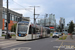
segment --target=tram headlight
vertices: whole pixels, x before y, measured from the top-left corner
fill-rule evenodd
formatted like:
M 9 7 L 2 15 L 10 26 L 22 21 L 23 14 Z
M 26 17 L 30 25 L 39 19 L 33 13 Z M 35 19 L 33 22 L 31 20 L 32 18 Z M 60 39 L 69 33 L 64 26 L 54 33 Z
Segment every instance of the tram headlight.
M 23 35 L 26 36 L 27 36 L 27 34 Z
M 18 37 L 18 34 L 17 35 Z
M 27 34 L 26 35 L 27 37 Z

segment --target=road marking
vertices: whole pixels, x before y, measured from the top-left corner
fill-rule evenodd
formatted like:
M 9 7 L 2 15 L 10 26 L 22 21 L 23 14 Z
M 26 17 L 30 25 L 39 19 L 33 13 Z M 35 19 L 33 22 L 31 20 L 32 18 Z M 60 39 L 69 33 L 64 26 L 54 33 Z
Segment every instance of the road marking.
M 10 45 L 18 43 L 22 43 L 20 42 L 9 42 L 5 43 L 2 43 L 0 44 L 1 46 Z
M 25 43 L 34 42 L 36 41 L 26 41 L 28 42 L 24 42 L 13 44 L 8 46 L 0 47 L 3 49 L 10 47 L 12 47 L 18 45 L 24 44 Z
M 1 41 L 0 44 L 10 42 L 8 41 Z
M 0 44 L 1 47 L 6 47 L 12 45 L 19 44 L 20 43 L 24 43 L 21 41 L 4 41 L 0 42 Z
M 14 48 L 10 50 L 23 50 L 21 49 L 26 50 L 30 50 L 32 48 L 26 47 L 16 47 L 18 48 Z
M 1 48 L 4 49 L 10 47 L 11 47 L 22 44 L 27 43 L 29 42 L 21 42 L 23 43 L 18 43 L 7 46 Z
M 58 49 L 59 50 L 60 50 L 61 45 L 62 47 L 63 42 L 62 42 Z

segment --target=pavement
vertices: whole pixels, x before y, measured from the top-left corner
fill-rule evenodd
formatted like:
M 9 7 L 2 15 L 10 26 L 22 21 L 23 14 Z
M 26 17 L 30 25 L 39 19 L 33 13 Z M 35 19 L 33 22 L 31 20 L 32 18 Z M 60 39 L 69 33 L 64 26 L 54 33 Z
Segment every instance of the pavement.
M 67 38 L 64 40 L 55 39 L 57 40 L 55 41 L 60 41 L 71 42 L 75 42 L 75 35 L 73 35 L 73 39 L 69 36 L 71 35 L 67 35 Z
M 0 37 L 0 39 L 4 39 L 6 37 Z
M 5 39 L 5 36 L 1 36 L 3 37 L 0 37 L 0 41 L 2 39 Z M 9 39 L 17 38 L 15 36 L 11 36 L 13 37 Z
M 9 41 L 14 40 L 16 40 L 16 37 L 15 36 L 11 36 L 13 37 L 9 39 L 5 39 L 5 37 L 3 36 L 1 37 L 0 38 L 0 43 L 2 41 L 11 40 Z
M 69 36 L 71 35 L 68 35 L 66 41 L 75 41 L 75 35 L 73 35 L 73 39 Z

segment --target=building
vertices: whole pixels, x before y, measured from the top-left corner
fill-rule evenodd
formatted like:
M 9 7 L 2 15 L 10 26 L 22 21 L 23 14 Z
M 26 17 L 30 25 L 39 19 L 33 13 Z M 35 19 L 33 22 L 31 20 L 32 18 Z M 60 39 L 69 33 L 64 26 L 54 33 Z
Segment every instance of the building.
M 60 16 L 60 21 L 59 22 L 60 28 L 64 29 L 65 25 L 65 18 L 61 17 Z
M 30 21 L 30 18 L 28 17 L 23 17 L 22 14 L 16 12 L 9 9 L 8 11 L 9 15 L 8 16 L 10 16 L 9 19 L 10 19 L 10 23 L 8 25 L 8 31 L 12 30 L 11 29 L 11 26 L 15 24 L 20 21 Z M 2 35 L 2 31 L 5 31 L 5 33 L 7 29 L 7 9 L 3 7 L 3 0 L 0 0 L 0 37 Z
M 53 30 L 57 29 L 56 28 L 56 23 L 55 14 L 49 14 L 49 18 L 48 16 L 47 18 L 38 20 L 38 24 L 43 25 L 41 26 L 49 27 Z
M 30 21 L 30 17 L 22 17 L 22 21 Z
M 22 14 L 20 14 L 11 10 L 8 10 L 9 12 L 10 19 L 10 23 L 8 25 L 8 30 L 10 31 L 11 30 L 11 26 L 16 23 L 22 20 Z M 3 20 L 2 24 L 3 22 L 2 26 L 2 30 L 5 31 L 7 30 L 7 25 L 6 27 L 7 22 L 7 9 L 3 7 L 2 20 Z
M 56 28 L 57 30 L 59 26 L 56 22 Z

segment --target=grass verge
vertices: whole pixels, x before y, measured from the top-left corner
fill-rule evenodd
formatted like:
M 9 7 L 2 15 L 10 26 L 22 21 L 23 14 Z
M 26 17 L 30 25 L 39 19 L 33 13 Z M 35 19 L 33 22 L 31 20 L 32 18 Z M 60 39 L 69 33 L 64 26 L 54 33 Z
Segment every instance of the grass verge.
M 15 35 L 10 35 L 13 36 L 17 36 Z M 6 35 L 1 35 L 4 36 Z
M 59 40 L 65 40 L 67 37 L 67 35 L 60 37 Z
M 54 33 L 50 33 L 51 38 L 53 34 Z

